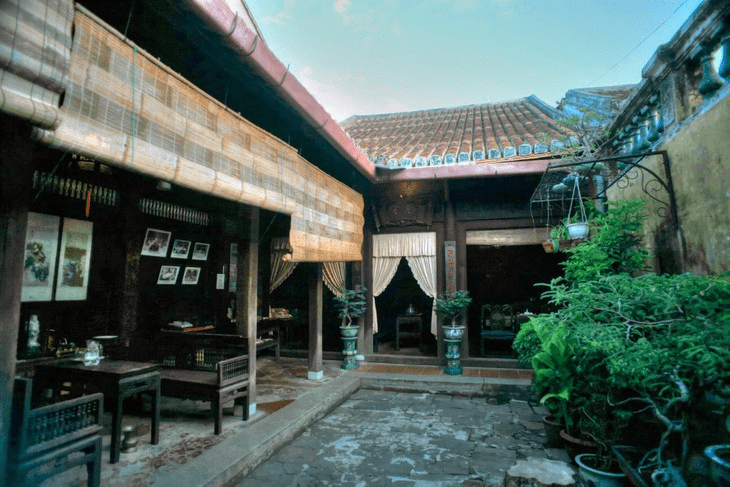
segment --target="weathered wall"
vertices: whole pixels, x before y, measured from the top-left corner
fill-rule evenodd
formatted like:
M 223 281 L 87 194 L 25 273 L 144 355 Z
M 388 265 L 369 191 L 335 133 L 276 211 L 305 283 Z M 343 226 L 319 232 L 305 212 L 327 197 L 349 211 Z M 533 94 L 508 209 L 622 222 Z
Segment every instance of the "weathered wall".
M 730 270 L 730 95 L 724 98 L 705 111 L 693 115 L 684 121 L 676 134 L 664 141 L 659 149 L 668 150 L 682 233 L 687 246 L 682 270 L 702 274 L 718 274 Z M 648 244 L 660 258 L 669 259 L 664 248 L 671 230 L 668 212 L 665 217 L 658 216 L 656 210 L 659 205 L 649 201 L 645 229 Z M 610 199 L 646 198 L 637 179 L 625 188 L 613 187 L 609 193 Z M 661 158 L 655 157 L 643 164 L 662 175 Z M 665 200 L 667 195 L 659 191 L 658 197 Z

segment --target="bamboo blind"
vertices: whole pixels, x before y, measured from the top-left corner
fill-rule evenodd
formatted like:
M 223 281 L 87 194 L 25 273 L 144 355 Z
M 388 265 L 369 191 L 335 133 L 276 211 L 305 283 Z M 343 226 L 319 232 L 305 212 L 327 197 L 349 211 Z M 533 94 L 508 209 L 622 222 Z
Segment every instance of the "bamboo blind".
M 72 0 L 0 0 L 0 110 L 46 128 L 55 128 L 60 121 L 58 108 L 60 96 L 64 90 L 70 59 L 72 22 L 74 11 Z
M 290 243 L 293 249 L 291 261 L 340 261 L 361 260 L 363 200 L 361 195 L 328 175 L 298 155 L 294 149 L 231 111 L 140 49 L 122 40 L 119 34 L 81 10 L 77 10 L 68 86 L 61 112 L 63 120 L 55 130 L 36 130 L 36 138 L 50 145 L 73 150 L 133 170 L 216 196 L 291 215 Z

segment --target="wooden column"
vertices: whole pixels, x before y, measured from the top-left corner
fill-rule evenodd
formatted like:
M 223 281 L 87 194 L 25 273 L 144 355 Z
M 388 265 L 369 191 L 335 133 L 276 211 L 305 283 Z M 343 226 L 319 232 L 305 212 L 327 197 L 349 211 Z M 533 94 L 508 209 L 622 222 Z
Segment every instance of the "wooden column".
M 120 310 L 120 338 L 126 351 L 131 345 L 136 348 L 137 344 L 131 344 L 130 340 L 138 328 L 138 314 L 140 291 L 140 253 L 144 237 L 144 230 L 141 224 L 140 214 L 138 208 L 139 196 L 133 185 L 128 192 L 120 192 L 123 217 L 123 238 L 121 243 L 125 248 L 125 259 L 122 271 L 122 282 Z
M 323 296 L 322 263 L 313 263 L 311 267 L 309 275 L 309 344 L 308 379 L 319 379 L 323 377 L 322 355 L 323 357 L 322 346 Z
M 362 347 L 358 342 L 358 352 L 365 354 L 372 354 L 374 350 L 373 343 L 373 329 L 374 325 L 373 318 L 373 286 L 372 263 L 372 233 L 367 231 L 364 234 L 363 250 L 362 248 L 363 258 L 360 267 L 360 273 L 363 285 L 367 288 L 366 296 L 367 302 L 367 306 L 365 314 L 360 320 L 360 327 L 362 331 L 363 340 Z
M 29 141 L 27 127 L 23 123 L 0 114 L 0 208 L 0 398 L 0 479 L 0 485 L 5 485 L 5 481 L 11 413 L 11 405 L 17 356 L 17 345 L 19 329 L 24 260 L 24 252 L 32 172 L 34 167 L 34 148 Z
M 256 350 L 258 286 L 258 267 L 259 209 L 254 207 L 241 213 L 239 225 L 245 230 L 241 236 L 238 247 L 237 283 L 236 292 L 236 333 L 248 337 L 249 363 L 249 414 L 253 415 L 256 411 L 256 371 L 257 365 Z

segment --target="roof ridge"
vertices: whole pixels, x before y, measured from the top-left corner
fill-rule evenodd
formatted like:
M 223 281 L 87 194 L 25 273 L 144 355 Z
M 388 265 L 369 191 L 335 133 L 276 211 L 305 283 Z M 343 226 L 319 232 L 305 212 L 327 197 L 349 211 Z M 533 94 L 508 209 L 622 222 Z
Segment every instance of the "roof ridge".
M 466 109 L 472 107 L 480 107 L 486 105 L 499 105 L 511 103 L 517 103 L 534 97 L 535 100 L 549 108 L 551 107 L 534 95 L 530 95 L 529 97 L 522 97 L 494 102 L 486 102 L 452 106 L 447 106 L 434 108 L 397 112 L 386 112 L 374 114 L 360 114 L 352 115 L 339 123 L 341 125 L 352 120 L 358 120 L 370 118 L 390 116 L 407 115 L 429 112 L 433 112 L 445 110 L 457 110 Z

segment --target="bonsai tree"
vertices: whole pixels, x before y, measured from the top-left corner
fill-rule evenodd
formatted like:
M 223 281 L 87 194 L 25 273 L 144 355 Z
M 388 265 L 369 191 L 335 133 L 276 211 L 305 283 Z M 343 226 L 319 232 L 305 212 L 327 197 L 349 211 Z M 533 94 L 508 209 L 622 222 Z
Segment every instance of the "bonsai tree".
M 468 291 L 455 290 L 455 291 L 446 292 L 436 299 L 436 311 L 445 318 L 450 320 L 451 326 L 457 326 L 456 321 L 464 310 L 471 304 L 472 300 Z
M 337 308 L 339 310 L 338 315 L 342 320 L 341 327 L 349 327 L 358 326 L 353 322 L 353 318 L 357 318 L 361 316 L 365 313 L 367 307 L 366 302 L 366 295 L 367 289 L 361 286 L 357 286 L 353 289 L 346 289 L 341 296 L 335 296 L 334 300 Z

